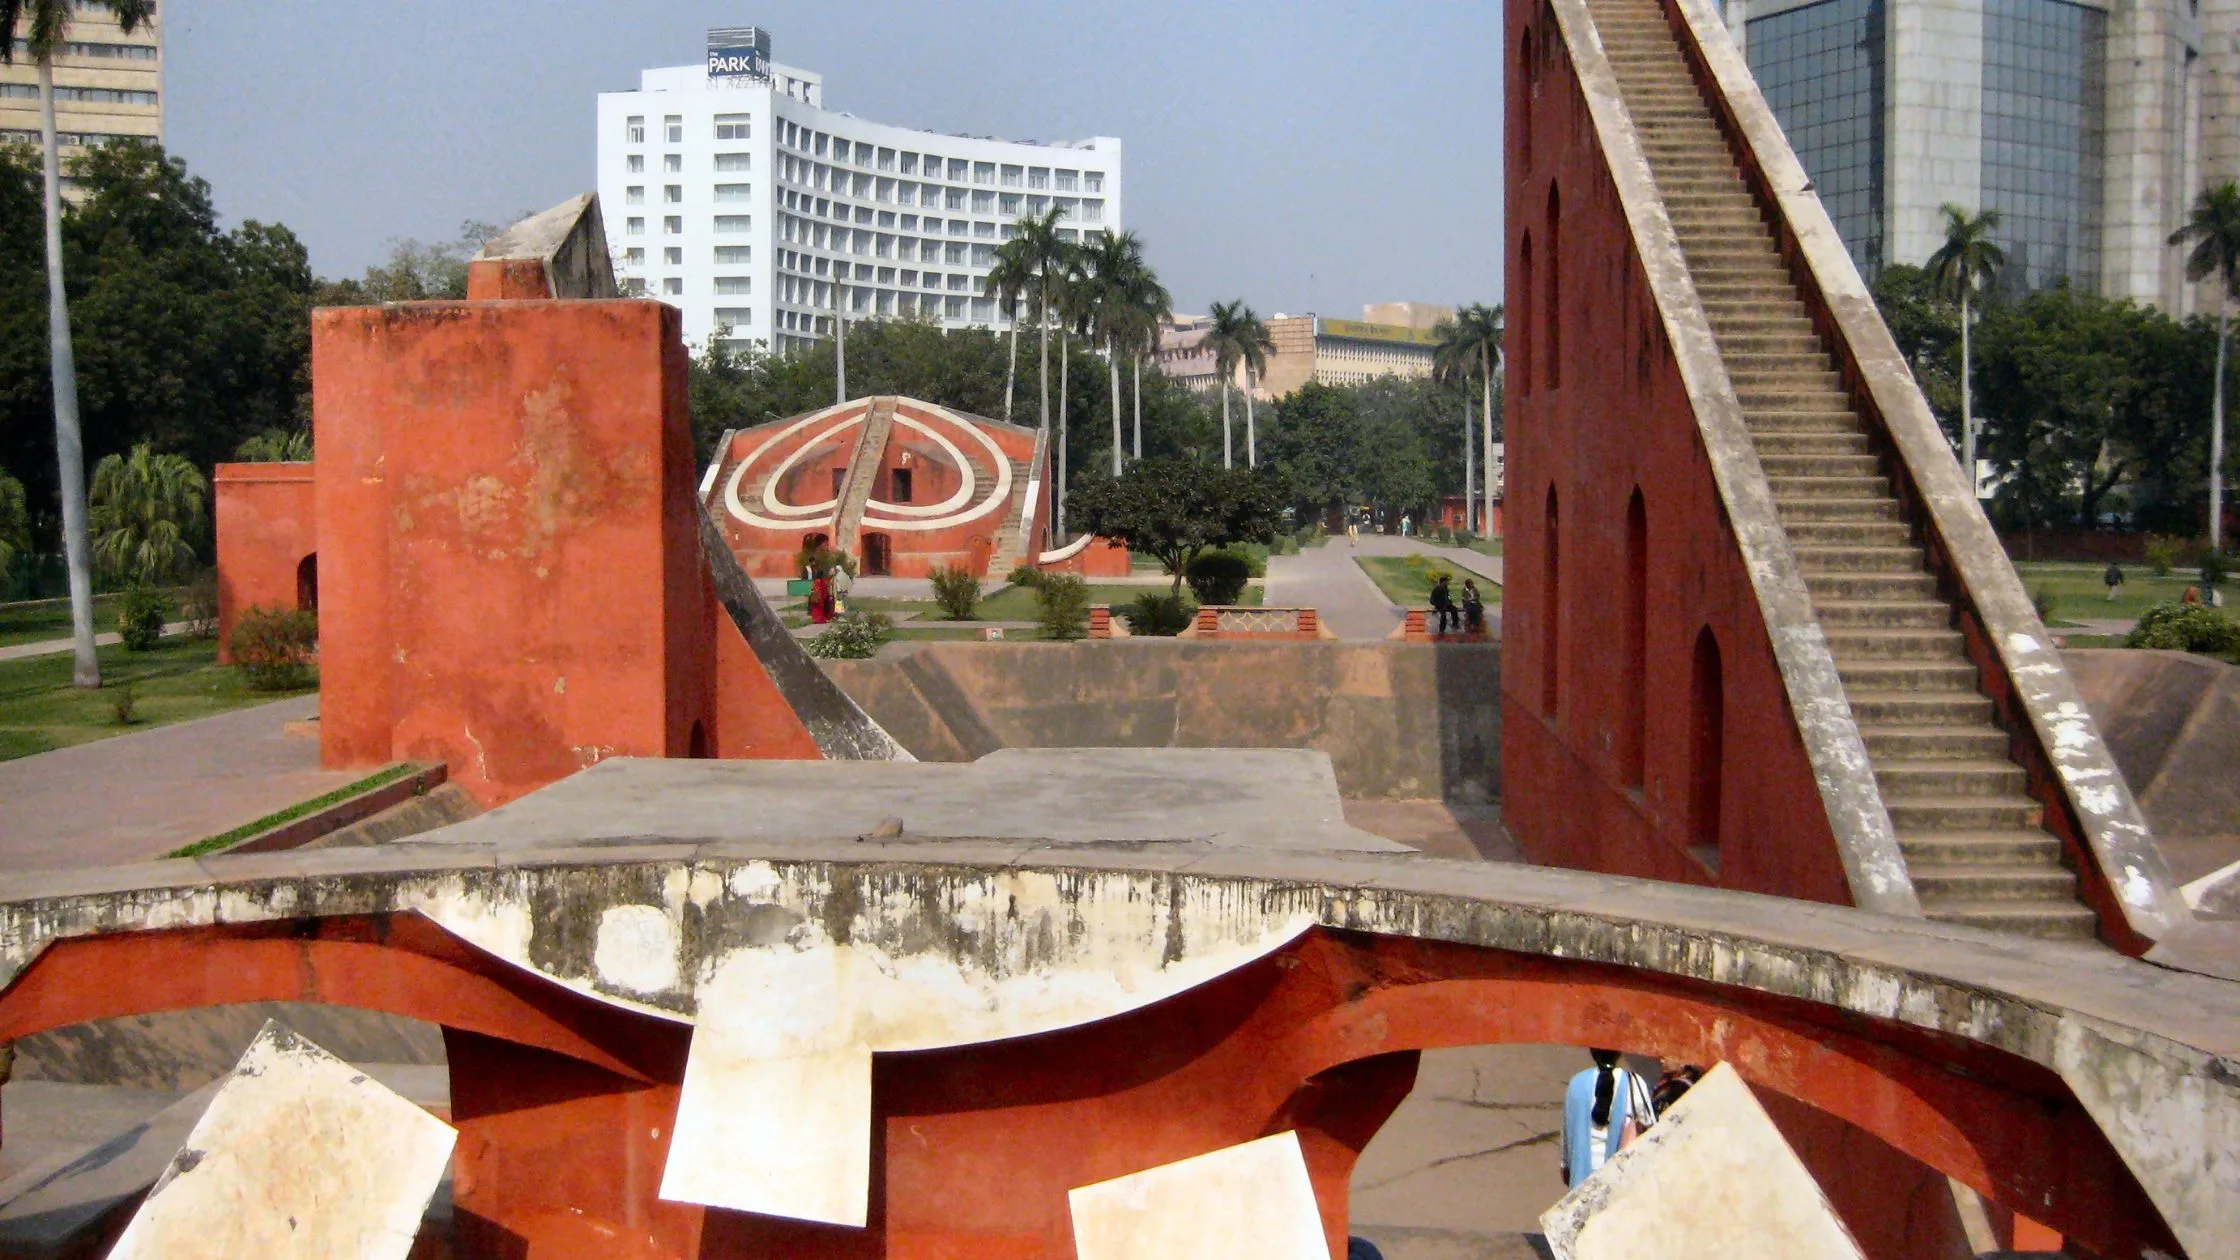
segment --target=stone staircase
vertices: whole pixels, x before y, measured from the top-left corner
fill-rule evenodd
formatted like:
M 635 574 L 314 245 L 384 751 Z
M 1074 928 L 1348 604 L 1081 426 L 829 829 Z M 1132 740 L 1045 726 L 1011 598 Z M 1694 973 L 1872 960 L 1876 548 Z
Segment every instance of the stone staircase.
M 2097 925 L 2041 816 L 1966 655 L 1953 608 L 1940 595 L 1915 531 L 1787 268 L 1777 245 L 1656 0 L 1587 0 L 1718 344 L 1862 736 L 1920 902 L 1930 918 L 2043 937 L 2090 938 Z
M 848 469 L 843 479 L 832 535 L 834 545 L 861 559 L 860 525 L 893 429 L 897 399 L 891 395 L 873 398 Z
M 1034 453 L 1029 461 L 1012 460 L 1013 498 L 1005 523 L 992 542 L 989 577 L 1000 580 L 1008 577 L 1017 567 L 1034 562 L 1037 557 L 1027 553 L 1026 490 L 1033 468 L 1040 466 L 1049 448 L 1049 434 L 1046 430 L 1038 433 Z M 1047 494 L 1049 487 L 1046 483 L 1040 493 Z

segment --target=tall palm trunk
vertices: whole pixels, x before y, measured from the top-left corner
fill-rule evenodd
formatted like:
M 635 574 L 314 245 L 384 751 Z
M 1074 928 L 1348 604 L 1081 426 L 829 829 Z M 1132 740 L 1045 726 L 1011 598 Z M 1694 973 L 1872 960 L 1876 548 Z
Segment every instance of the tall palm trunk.
M 1481 346 L 1483 405 L 1481 416 L 1483 440 L 1482 481 L 1481 486 L 1484 504 L 1479 534 L 1490 538 L 1494 532 L 1494 504 L 1497 489 L 1494 474 L 1494 435 L 1491 383 L 1490 347 Z
M 49 293 L 50 355 L 65 554 L 72 615 L 74 661 L 73 684 L 81 688 L 99 688 L 101 679 L 94 637 L 85 473 L 72 343 L 63 270 L 59 158 L 51 58 L 40 58 L 37 69 L 41 117 L 46 255 Z
M 1464 529 L 1475 530 L 1476 493 L 1475 488 L 1474 435 L 1470 402 L 1466 399 L 1462 434 L 1465 459 Z
M 1037 316 L 1040 351 L 1040 368 L 1039 372 L 1040 394 L 1039 427 L 1046 431 L 1050 426 L 1050 401 L 1048 373 L 1049 315 L 1049 287 L 1045 277 L 1040 288 L 1041 298 Z
M 844 404 L 848 399 L 846 383 L 845 356 L 845 320 L 844 297 L 840 286 L 836 281 L 834 285 L 836 354 L 836 404 Z
M 2215 370 L 2215 388 L 2213 393 L 2209 491 L 2209 544 L 2212 551 L 2221 550 L 2221 533 L 2223 492 L 2222 467 L 2224 456 L 2224 407 L 2229 291 L 2220 291 L 2217 352 Z
M 1977 485 L 1975 450 L 1975 431 L 1972 413 L 1970 302 L 1968 291 L 1964 287 L 1961 294 L 1962 336 L 1962 353 L 1961 376 L 1963 419 L 1962 467 L 1971 496 L 1975 496 Z
M 1256 449 L 1254 407 L 1254 390 L 1256 386 L 1256 375 L 1248 363 L 1246 370 L 1247 385 L 1245 392 L 1247 427 L 1247 444 L 1248 468 L 1256 468 Z
M 1223 469 L 1233 468 L 1230 382 L 1225 378 L 1220 381 L 1222 401 L 1223 433 Z
M 1053 495 L 1055 526 L 1058 534 L 1062 539 L 1065 534 L 1065 496 L 1068 472 L 1067 410 L 1068 378 L 1070 363 L 1070 334 L 1061 333 L 1061 373 L 1057 438 L 1057 477 Z
M 1109 404 L 1111 415 L 1112 445 L 1112 474 L 1117 479 L 1123 472 L 1123 458 L 1120 377 L 1118 359 L 1120 348 L 1118 338 L 1108 340 Z
M 1142 435 L 1142 412 L 1141 379 L 1142 356 L 1139 352 L 1131 357 L 1134 377 L 1132 396 L 1133 412 L 1134 418 L 1132 452 L 1133 457 L 1139 461 L 1143 458 Z
M 1007 423 L 1013 422 L 1013 414 L 1014 388 L 1016 375 L 1017 341 L 1018 337 L 1017 316 L 1015 311 L 1010 319 L 1009 342 L 1009 350 L 1005 388 L 1004 417 Z

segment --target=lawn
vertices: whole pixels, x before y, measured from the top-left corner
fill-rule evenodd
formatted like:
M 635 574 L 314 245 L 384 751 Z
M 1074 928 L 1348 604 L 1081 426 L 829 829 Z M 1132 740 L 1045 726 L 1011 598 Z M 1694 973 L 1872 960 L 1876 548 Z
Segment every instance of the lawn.
M 992 597 L 982 600 L 976 615 L 981 620 L 1008 621 L 1034 621 L 1039 615 L 1034 592 L 1028 588 L 1010 587 Z M 1169 587 L 1150 585 L 1104 585 L 1092 584 L 1089 589 L 1089 603 L 1118 606 L 1132 603 L 1143 593 L 1164 593 Z M 1242 606 L 1260 606 L 1264 601 L 1263 587 L 1249 584 L 1239 599 Z M 920 624 L 937 620 L 940 616 L 938 608 L 929 605 L 929 613 L 920 618 Z M 1185 599 L 1190 598 L 1186 584 L 1183 589 Z
M 1452 579 L 1450 586 L 1459 608 L 1462 580 L 1475 580 L 1487 607 L 1497 607 L 1501 601 L 1501 587 L 1489 579 L 1441 563 L 1434 557 L 1419 553 L 1406 556 L 1356 556 L 1355 561 L 1393 604 L 1405 607 L 1428 607 L 1433 574 L 1447 571 Z
M 0 604 L 0 646 L 12 646 L 27 643 L 69 638 L 72 634 L 70 605 L 67 599 Z M 97 634 L 115 630 L 116 609 L 121 594 L 95 596 L 95 621 Z
M 2122 566 L 2125 580 L 2113 602 L 2106 599 L 2105 564 L 2058 562 L 2015 562 L 2015 567 L 2024 587 L 2034 595 L 2042 591 L 2052 598 L 2049 622 L 2089 619 L 2135 619 L 2152 605 L 2177 600 L 2188 586 L 2198 584 L 2199 576 L 2196 570 L 2175 569 L 2166 577 L 2155 577 L 2145 565 Z
M 173 637 L 146 653 L 132 653 L 117 645 L 99 648 L 105 686 L 97 691 L 80 691 L 71 686 L 72 656 L 68 651 L 0 662 L 0 761 L 279 699 L 303 692 L 267 692 L 251 690 L 234 668 L 217 666 L 215 641 Z M 136 718 L 130 726 L 118 724 L 114 705 L 128 683 L 131 687 Z

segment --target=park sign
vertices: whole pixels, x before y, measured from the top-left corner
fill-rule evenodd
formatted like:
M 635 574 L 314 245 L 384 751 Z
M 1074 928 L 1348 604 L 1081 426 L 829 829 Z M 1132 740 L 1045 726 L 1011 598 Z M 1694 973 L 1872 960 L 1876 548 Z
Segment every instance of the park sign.
M 1411 328 L 1406 326 L 1324 318 L 1318 320 L 1318 335 L 1355 340 L 1401 343 L 1419 345 L 1437 345 L 1440 336 L 1433 330 Z
M 707 71 L 710 79 L 767 79 L 769 75 L 770 39 L 768 32 L 758 27 L 710 28 L 707 41 Z

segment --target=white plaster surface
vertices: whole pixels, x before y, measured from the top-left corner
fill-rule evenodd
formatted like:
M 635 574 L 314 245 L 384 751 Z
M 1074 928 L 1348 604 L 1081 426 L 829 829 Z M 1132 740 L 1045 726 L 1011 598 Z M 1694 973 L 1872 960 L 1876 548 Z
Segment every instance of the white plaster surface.
M 1721 1062 L 1641 1137 L 1541 1216 L 1546 1239 L 1556 1260 L 1865 1260 L 1862 1253 L 1811 1176 L 1737 1073 Z
M 226 1260 L 250 1256 L 405 1260 L 451 1155 L 456 1131 L 370 1077 L 275 1023 L 268 1023 L 219 1091 L 110 1254 L 117 1260 Z
M 1295 1132 L 1286 1132 L 1075 1189 L 1068 1193 L 1077 1258 L 1086 1260 L 1326 1260 L 1329 1253 L 1308 1171 Z

